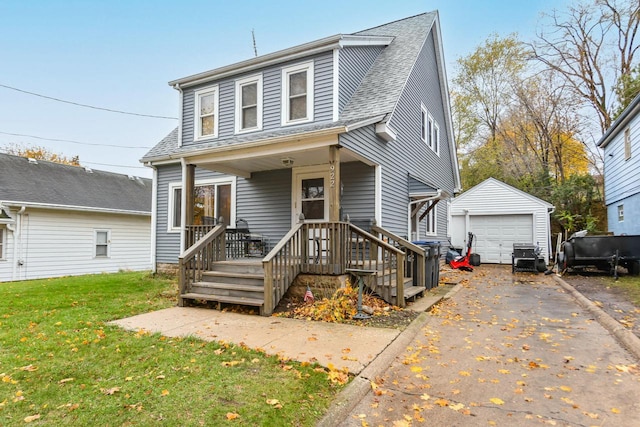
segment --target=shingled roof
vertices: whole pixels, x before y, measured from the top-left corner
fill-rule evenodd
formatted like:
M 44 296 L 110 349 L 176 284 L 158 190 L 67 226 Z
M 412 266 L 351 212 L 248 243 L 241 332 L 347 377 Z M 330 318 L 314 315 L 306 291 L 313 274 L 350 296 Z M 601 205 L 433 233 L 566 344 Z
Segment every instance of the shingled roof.
M 233 135 L 193 147 L 180 147 L 178 143 L 178 128 L 176 128 L 147 153 L 140 161 L 147 162 L 167 158 L 194 150 L 198 150 L 240 143 L 257 139 L 266 139 L 298 134 L 336 127 L 346 127 L 365 122 L 375 117 L 381 121 L 388 117 L 393 111 L 420 52 L 437 18 L 437 12 L 434 11 L 403 19 L 351 34 L 350 36 L 380 36 L 393 38 L 390 44 L 383 49 L 347 104 L 336 122 L 311 123 L 306 125 L 275 129 L 272 131 L 246 135 Z M 337 40 L 347 36 L 336 35 L 322 40 Z M 260 60 L 260 56 L 251 60 L 257 64 Z M 200 73 L 204 76 L 216 72 L 215 71 Z M 201 76 L 197 75 L 182 80 L 185 80 Z M 278 53 L 264 56 L 270 58 Z M 233 68 L 233 64 L 222 69 Z
M 26 158 L 0 153 L 0 204 L 12 204 L 43 205 L 60 208 L 81 209 L 93 209 L 105 211 L 126 211 L 139 214 L 151 212 L 152 188 L 152 180 L 103 171 L 86 169 L 81 167 L 39 160 L 34 162 Z

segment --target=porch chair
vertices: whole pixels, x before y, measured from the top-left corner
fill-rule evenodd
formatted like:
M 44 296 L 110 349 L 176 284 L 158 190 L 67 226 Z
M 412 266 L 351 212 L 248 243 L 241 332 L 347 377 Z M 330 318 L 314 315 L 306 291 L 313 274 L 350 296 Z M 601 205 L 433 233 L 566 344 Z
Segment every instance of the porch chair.
M 245 219 L 240 218 L 236 220 L 236 226 L 234 230 L 232 230 L 233 238 L 238 244 L 235 248 L 236 256 L 241 257 L 262 257 L 266 255 L 266 251 L 268 244 L 268 238 L 260 233 L 254 233 L 250 231 L 248 223 Z

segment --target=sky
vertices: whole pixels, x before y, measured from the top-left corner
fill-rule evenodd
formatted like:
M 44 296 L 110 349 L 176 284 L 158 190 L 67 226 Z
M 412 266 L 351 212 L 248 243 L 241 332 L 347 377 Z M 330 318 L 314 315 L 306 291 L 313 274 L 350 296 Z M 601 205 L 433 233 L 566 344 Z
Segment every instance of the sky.
M 469 55 L 492 34 L 503 36 L 516 33 L 524 40 L 532 39 L 542 14 L 565 9 L 569 0 L 401 0 L 389 1 L 333 0 L 313 1 L 127 0 L 0 0 L 0 149 L 8 144 L 37 145 L 70 157 L 78 155 L 84 167 L 149 178 L 153 173 L 138 160 L 177 125 L 178 95 L 166 82 L 251 58 L 254 54 L 252 31 L 255 35 L 258 54 L 262 55 L 336 34 L 348 34 L 414 15 L 435 10 L 439 11 L 448 78 L 455 76 L 457 59 Z

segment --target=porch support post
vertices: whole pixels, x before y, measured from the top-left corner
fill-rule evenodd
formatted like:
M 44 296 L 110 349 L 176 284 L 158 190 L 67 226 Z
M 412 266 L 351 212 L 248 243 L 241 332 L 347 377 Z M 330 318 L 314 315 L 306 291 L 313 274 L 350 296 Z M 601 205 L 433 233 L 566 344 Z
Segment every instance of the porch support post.
M 340 190 L 341 186 L 340 167 L 340 152 L 338 146 L 333 145 L 329 147 L 329 221 L 332 222 L 340 221 Z
M 185 213 L 186 225 L 193 225 L 194 213 L 194 200 L 195 178 L 195 165 L 188 164 L 186 167 L 186 176 L 185 199 L 186 200 Z

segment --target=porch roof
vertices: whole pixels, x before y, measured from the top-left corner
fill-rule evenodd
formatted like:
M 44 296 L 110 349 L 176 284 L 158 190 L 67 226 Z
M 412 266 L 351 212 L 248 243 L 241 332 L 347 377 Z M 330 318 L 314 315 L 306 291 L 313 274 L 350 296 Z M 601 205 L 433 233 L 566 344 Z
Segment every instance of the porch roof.
M 305 139 L 319 133 L 331 133 L 336 134 L 348 132 L 365 125 L 375 123 L 383 119 L 381 114 L 368 117 L 337 121 L 274 129 L 273 131 L 240 135 L 234 135 L 217 139 L 213 141 L 194 145 L 180 145 L 179 138 L 179 127 L 173 130 L 146 154 L 140 161 L 146 163 L 188 157 L 204 153 L 243 148 L 250 144 L 288 139 Z

